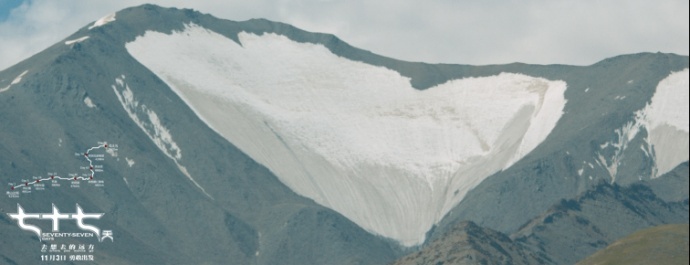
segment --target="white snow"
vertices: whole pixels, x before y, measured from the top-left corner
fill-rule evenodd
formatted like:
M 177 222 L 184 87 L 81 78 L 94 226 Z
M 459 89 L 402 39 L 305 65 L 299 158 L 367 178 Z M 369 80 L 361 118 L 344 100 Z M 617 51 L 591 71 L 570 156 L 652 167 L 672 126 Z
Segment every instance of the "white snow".
M 127 165 L 131 168 L 135 163 L 135 161 L 134 160 L 127 157 L 125 157 L 125 159 L 127 163 Z
M 608 147 L 613 148 L 614 154 L 607 162 L 607 158 L 599 152 L 597 156 L 598 162 L 607 169 L 611 178 L 611 183 L 614 183 L 617 177 L 618 167 L 624 158 L 624 152 L 628 147 L 630 142 L 633 140 L 640 130 L 641 124 L 637 121 L 630 121 L 621 128 L 614 131 L 616 134 L 616 141 L 601 145 L 601 149 L 604 149 Z
M 110 155 L 112 156 L 110 157 L 117 157 L 117 151 L 116 153 L 115 149 L 111 148 L 108 148 L 104 151 Z
M 130 117 L 156 145 L 163 153 L 175 162 L 181 172 L 198 188 L 208 197 L 213 198 L 195 180 L 189 173 L 185 167 L 180 164 L 182 156 L 182 152 L 175 141 L 167 128 L 162 125 L 156 113 L 145 105 L 140 103 L 134 98 L 134 94 L 130 88 L 124 81 L 124 75 L 120 78 L 116 78 L 116 84 L 112 88 L 123 107 L 126 112 Z M 140 119 L 137 113 L 143 112 L 147 115 Z
M 101 18 L 94 22 L 94 24 L 88 28 L 90 30 L 94 28 L 102 26 L 110 22 L 115 21 L 115 14 L 113 13 L 114 14 L 107 15 Z
M 89 36 L 84 36 L 76 39 L 65 41 L 65 45 L 72 45 L 72 44 L 81 42 L 89 38 Z
M 89 97 L 85 97 L 84 99 L 84 103 L 90 108 L 95 108 L 96 106 Z
M 654 128 L 665 124 L 685 132 L 689 132 L 689 125 L 688 114 L 690 110 L 688 105 L 689 99 L 689 93 L 688 89 L 689 85 L 688 76 L 689 72 L 688 68 L 681 71 L 671 74 L 660 82 L 652 99 L 649 108 L 645 111 L 647 120 L 647 125 Z
M 624 158 L 624 151 L 642 128 L 647 130 L 647 145 L 639 146 L 647 157 L 654 157 L 656 168 L 651 177 L 657 177 L 671 170 L 681 163 L 687 161 L 689 148 L 688 123 L 689 114 L 688 99 L 688 68 L 680 72 L 673 73 L 659 82 L 650 103 L 644 108 L 636 113 L 636 119 L 626 124 L 622 128 L 615 130 L 617 141 L 610 143 L 615 153 L 609 159 L 598 153 L 597 161 L 608 170 L 613 182 L 616 178 L 617 170 L 620 163 Z M 616 99 L 625 99 L 625 96 L 617 96 Z M 609 143 L 605 143 L 601 149 L 608 147 Z
M 130 117 L 152 140 L 167 156 L 176 161 L 181 159 L 182 155 L 181 151 L 169 132 L 160 122 L 156 113 L 142 104 L 141 105 L 134 99 L 134 95 L 129 86 L 123 83 L 124 85 L 124 89 L 121 93 L 114 84 L 112 87 L 123 107 Z M 137 115 L 137 112 L 144 112 L 150 123 L 147 123 Z M 115 82 L 119 84 L 121 82 Z
M 640 148 L 645 154 L 646 157 L 650 157 L 650 151 L 648 150 L 649 146 L 647 145 L 641 145 Z
M 15 85 L 22 81 L 23 76 L 27 74 L 28 72 L 28 70 L 26 70 L 23 72 L 14 79 L 13 80 L 10 84 L 3 88 L 0 88 L 0 93 L 4 92 L 10 89 L 12 85 Z
M 690 110 L 689 105 L 689 70 L 685 69 L 679 72 L 672 73 L 659 83 L 649 105 L 639 113 L 638 119 L 641 124 L 646 127 L 648 134 L 647 142 L 651 145 L 652 152 L 656 162 L 657 172 L 653 177 L 657 177 L 668 172 L 674 168 L 679 164 L 688 160 L 689 156 L 689 114 Z
M 394 71 L 339 57 L 321 45 L 295 42 L 284 36 L 273 34 L 256 35 L 244 32 L 238 35 L 241 45 L 223 36 L 195 25 L 188 25 L 184 31 L 167 34 L 150 31 L 125 46 L 130 54 L 160 77 L 212 128 L 254 159 L 267 167 L 284 183 L 296 192 L 339 212 L 369 231 L 394 239 L 408 246 L 422 243 L 426 232 L 472 189 L 488 176 L 509 166 L 534 149 L 551 131 L 563 113 L 565 82 L 508 73 L 488 77 L 454 80 L 422 91 L 412 88 L 409 79 Z
M 624 151 L 639 132 L 644 128 L 647 132 L 646 144 L 639 146 L 646 156 L 654 158 L 655 168 L 650 177 L 655 178 L 668 172 L 681 163 L 688 161 L 689 154 L 689 135 L 688 131 L 689 117 L 689 95 L 688 69 L 676 73 L 672 73 L 667 77 L 659 82 L 650 103 L 644 108 L 635 113 L 636 118 L 615 131 L 618 140 L 610 144 L 614 151 L 613 157 L 607 158 L 598 153 L 597 162 L 606 168 L 611 176 L 612 182 L 616 180 L 617 169 L 620 163 L 624 158 Z M 615 98 L 624 100 L 625 96 L 619 96 Z M 602 148 L 606 147 L 610 143 L 606 143 Z

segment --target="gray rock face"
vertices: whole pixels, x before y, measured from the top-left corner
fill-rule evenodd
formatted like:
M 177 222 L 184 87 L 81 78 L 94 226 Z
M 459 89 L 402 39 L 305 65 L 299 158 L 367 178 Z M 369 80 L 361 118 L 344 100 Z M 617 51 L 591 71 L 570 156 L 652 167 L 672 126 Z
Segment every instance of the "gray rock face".
M 278 33 L 296 41 L 322 44 L 338 56 L 391 69 L 410 79 L 414 87 L 422 90 L 455 78 L 488 76 L 507 71 L 567 82 L 565 113 L 554 130 L 543 143 L 515 165 L 488 178 L 466 196 L 428 235 L 428 242 L 443 238 L 459 220 L 470 220 L 481 226 L 509 235 L 520 230 L 519 240 L 532 242 L 547 252 L 563 250 L 561 243 L 546 244 L 557 232 L 524 232 L 540 224 L 519 227 L 562 199 L 573 198 L 604 181 L 627 185 L 648 179 L 654 191 L 664 191 L 663 199 L 670 201 L 685 201 L 684 212 L 687 221 L 687 184 L 678 192 L 676 183 L 687 183 L 687 163 L 675 174 L 677 182 L 651 179 L 654 161 L 641 150 L 646 132 L 642 131 L 622 150 L 601 148 L 602 144 L 620 140 L 615 131 L 634 119 L 634 112 L 643 108 L 650 100 L 659 81 L 671 73 L 688 67 L 688 56 L 644 53 L 610 58 L 590 66 L 542 65 L 519 64 L 479 66 L 414 63 L 387 58 L 353 47 L 331 35 L 306 32 L 289 25 L 259 19 L 239 22 L 218 19 L 189 10 L 165 9 L 150 4 L 118 11 L 116 21 L 91 29 L 86 26 L 64 40 L 74 40 L 88 35 L 88 43 L 58 43 L 22 62 L 0 72 L 0 89 L 4 89 L 16 77 L 27 71 L 20 81 L 0 93 L 0 184 L 52 173 L 64 174 L 77 171 L 84 163 L 73 154 L 102 140 L 118 144 L 122 156 L 104 161 L 106 188 L 52 188 L 16 199 L 0 199 L 1 212 L 15 212 L 17 203 L 36 212 L 50 212 L 52 202 L 65 210 L 77 203 L 89 211 L 106 213 L 100 224 L 117 232 L 117 243 L 98 250 L 96 258 L 103 263 L 158 264 L 386 264 L 405 253 L 395 243 L 368 233 L 341 215 L 292 192 L 270 172 L 205 125 L 169 87 L 127 53 L 124 45 L 149 30 L 171 33 L 192 22 L 237 41 L 238 32 Z M 672 222 L 683 208 L 647 196 L 626 198 L 620 187 L 599 186 L 588 201 L 599 200 L 625 214 L 646 209 L 629 228 Z M 182 154 L 181 159 L 171 160 L 144 132 L 130 117 L 114 93 L 112 87 L 123 74 L 128 86 L 135 87 L 139 107 L 138 116 L 147 118 L 147 110 L 154 111 L 160 124 L 172 135 Z M 0 213 L 0 262 L 10 264 L 37 264 L 37 251 L 41 244 L 36 237 L 17 228 L 15 221 Z M 583 176 L 578 171 L 601 156 L 607 164 L 618 154 L 623 154 L 614 177 L 603 166 L 591 166 Z M 473 229 L 478 240 L 503 242 L 500 247 L 509 250 L 512 243 L 491 230 Z M 629 230 L 605 230 L 605 224 L 613 226 L 616 219 L 596 219 L 598 229 L 607 233 L 601 237 L 603 244 Z M 605 209 L 582 205 L 584 219 Z M 628 201 L 641 204 L 631 208 L 610 196 L 623 196 Z M 575 257 L 559 257 L 553 261 L 573 261 Z M 672 207 L 666 212 L 656 213 L 656 207 Z M 189 175 L 206 191 L 202 192 L 190 180 Z M 64 229 L 76 229 L 74 224 L 65 224 Z M 136 162 L 130 168 L 126 158 Z M 633 186 L 631 192 L 639 192 L 641 188 Z M 523 253 L 520 246 L 510 250 Z
M 677 202 L 685 200 L 689 198 L 689 178 L 688 163 L 686 162 L 676 167 L 673 171 L 672 171 L 662 177 L 650 180 L 646 182 L 658 197 L 668 202 Z
M 601 183 L 574 199 L 562 200 L 540 215 L 526 223 L 515 233 L 509 237 L 502 233 L 478 226 L 471 222 L 459 222 L 434 241 L 427 244 L 420 251 L 407 255 L 393 264 L 573 264 L 589 256 L 619 239 L 644 228 L 667 224 L 688 224 L 688 200 L 686 196 L 683 201 L 667 202 L 659 198 L 648 185 L 634 184 L 629 187 Z M 671 178 L 687 169 L 681 166 L 664 177 Z
M 531 246 L 548 254 L 551 260 L 558 264 L 573 264 L 579 261 L 612 243 L 640 229 L 665 224 L 679 224 L 688 222 L 688 199 L 681 202 L 667 203 L 657 197 L 649 187 L 637 183 L 625 188 L 616 185 L 602 184 L 573 200 L 565 200 L 530 222 L 511 237 L 516 241 Z
M 512 240 L 504 234 L 490 229 L 480 227 L 472 222 L 460 222 L 447 232 L 439 239 L 426 245 L 421 251 L 410 254 L 400 259 L 392 264 L 399 265 L 450 264 L 549 264 L 553 262 L 543 253 L 534 251 Z

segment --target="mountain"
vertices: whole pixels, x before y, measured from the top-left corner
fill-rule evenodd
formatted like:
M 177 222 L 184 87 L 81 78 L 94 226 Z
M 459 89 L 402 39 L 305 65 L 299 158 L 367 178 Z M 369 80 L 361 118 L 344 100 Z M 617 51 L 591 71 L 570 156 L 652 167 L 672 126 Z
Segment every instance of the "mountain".
M 688 224 L 678 225 L 665 225 L 644 229 L 615 242 L 605 249 L 600 251 L 577 264 L 648 264 L 687 264 L 689 259 L 688 230 Z
M 399 259 L 395 264 L 573 264 L 606 246 L 615 247 L 618 241 L 628 235 L 641 229 L 670 223 L 683 224 L 687 229 L 688 211 L 688 199 L 676 202 L 667 202 L 659 198 L 648 185 L 638 183 L 627 187 L 601 183 L 574 199 L 564 199 L 533 219 L 523 225 L 521 229 L 509 236 L 486 228 L 482 228 L 471 222 L 459 222 L 437 240 L 425 245 L 423 249 Z M 680 167 L 670 174 L 687 168 Z M 665 249 L 657 246 L 654 250 Z
M 563 72 L 534 74 L 552 79 L 562 79 L 569 85 L 566 94 L 568 102 L 562 118 L 546 140 L 519 163 L 488 178 L 466 196 L 439 224 L 441 231 L 455 219 L 469 219 L 480 225 L 494 228 L 506 233 L 516 232 L 520 225 L 550 206 L 555 201 L 546 198 L 573 198 L 602 180 L 627 185 L 638 181 L 654 179 L 673 169 L 676 165 L 660 170 L 657 152 L 663 151 L 649 140 L 657 137 L 643 125 L 644 110 L 654 104 L 653 95 L 658 88 L 665 87 L 667 74 L 659 74 L 665 71 L 679 71 L 687 66 L 687 58 L 660 55 L 640 54 L 612 58 L 587 67 L 582 67 Z M 684 150 L 687 136 L 672 138 L 673 133 L 668 133 L 670 144 Z M 683 150 L 671 155 L 679 164 L 687 160 Z M 685 78 L 688 72 L 679 72 L 677 77 Z M 678 69 L 671 70 L 667 68 L 678 62 Z M 684 99 L 684 91 L 679 91 L 678 98 Z M 681 112 L 668 117 L 687 115 Z M 679 106 L 680 104 L 663 104 L 667 106 Z M 685 60 L 684 64 L 674 59 Z M 680 88 L 688 86 L 681 83 Z
M 688 222 L 688 201 L 667 203 L 657 197 L 648 186 L 636 184 L 626 188 L 615 185 L 602 184 L 572 200 L 564 200 L 533 220 L 527 223 L 517 232 L 510 237 L 516 241 L 548 254 L 554 264 L 573 264 L 592 254 L 598 250 L 638 230 L 649 227 L 666 224 L 680 224 Z
M 62 42 L 0 73 L 1 87 L 9 86 L 0 95 L 0 151 L 0 175 L 3 183 L 19 183 L 23 179 L 54 174 L 65 177 L 72 172 L 81 174 L 84 160 L 75 155 L 103 141 L 118 145 L 118 155 L 105 154 L 102 177 L 106 187 L 100 188 L 84 184 L 79 188 L 72 188 L 68 182 L 59 187 L 50 187 L 0 201 L 2 212 L 0 250 L 4 263 L 31 264 L 40 262 L 41 244 L 36 236 L 22 230 L 5 213 L 16 213 L 18 203 L 28 212 L 49 213 L 53 203 L 63 212 L 73 212 L 77 203 L 87 212 L 106 213 L 98 224 L 104 229 L 110 228 L 115 236 L 115 241 L 96 245 L 96 261 L 104 264 L 123 263 L 146 264 L 228 264 L 381 264 L 394 259 L 399 251 L 396 244 L 367 232 L 340 214 L 293 192 L 272 173 L 212 130 L 160 79 L 128 54 L 124 45 L 146 30 L 164 28 L 165 22 L 177 28 L 199 13 L 186 10 L 166 9 L 147 5 L 118 12 L 113 21 L 97 27 L 86 26 Z M 61 230 L 79 231 L 73 222 L 64 221 Z M 125 106 L 121 101 L 133 98 L 137 100 Z M 215 23 L 224 22 L 204 15 Z
M 644 183 L 649 186 L 658 197 L 668 202 L 678 202 L 689 198 L 689 190 L 690 182 L 688 177 L 689 175 L 689 166 L 688 162 L 685 162 L 676 167 L 675 169 L 662 177 L 646 181 Z
M 682 201 L 688 193 L 674 183 L 686 183 L 688 154 L 688 56 L 646 53 L 617 56 L 590 66 L 508 64 L 481 66 L 415 63 L 386 58 L 351 46 L 332 35 L 307 32 L 286 24 L 259 19 L 238 22 L 223 20 L 191 10 L 142 5 L 105 16 L 28 59 L 0 72 L 0 179 L 8 185 L 7 198 L 0 201 L 2 213 L 17 214 L 20 206 L 31 213 L 50 213 L 54 207 L 74 213 L 76 203 L 90 213 L 104 213 L 98 225 L 112 229 L 116 239 L 98 244 L 94 256 L 99 263 L 180 264 L 385 264 L 453 233 L 458 222 L 471 221 L 480 227 L 472 237 L 512 244 L 499 234 L 511 235 L 561 201 L 599 190 L 601 181 L 625 187 L 645 181 L 653 191 L 665 191 L 664 199 Z M 37 263 L 44 242 L 30 232 L 19 229 L 15 215 L 1 215 L 0 257 L 7 263 Z M 659 216 L 659 223 L 670 223 L 676 215 Z M 59 230 L 80 231 L 73 221 Z M 45 232 L 50 228 L 49 221 L 37 221 Z M 615 199 L 604 203 L 619 206 Z

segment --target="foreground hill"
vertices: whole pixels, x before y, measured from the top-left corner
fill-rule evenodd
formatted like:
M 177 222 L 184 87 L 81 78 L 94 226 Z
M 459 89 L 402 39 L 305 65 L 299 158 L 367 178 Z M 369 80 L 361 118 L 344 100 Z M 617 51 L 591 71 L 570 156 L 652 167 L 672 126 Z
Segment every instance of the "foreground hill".
M 675 224 L 673 225 L 663 225 L 641 230 L 615 242 L 606 248 L 598 252 L 584 260 L 576 264 L 581 265 L 602 265 L 625 264 L 633 265 L 640 264 L 688 264 L 690 250 L 688 242 L 689 234 L 689 228 L 688 224 Z

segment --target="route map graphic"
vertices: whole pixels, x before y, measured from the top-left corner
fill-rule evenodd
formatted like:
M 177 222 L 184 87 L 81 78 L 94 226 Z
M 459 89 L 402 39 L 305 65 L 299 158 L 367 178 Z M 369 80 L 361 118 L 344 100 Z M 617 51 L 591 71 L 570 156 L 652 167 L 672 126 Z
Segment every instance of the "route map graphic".
M 107 176 L 104 172 L 104 164 L 107 158 L 118 158 L 118 145 L 103 141 L 82 151 L 74 153 L 75 158 L 74 169 L 66 169 L 70 171 L 64 175 L 57 172 L 52 172 L 31 176 L 17 176 L 12 178 L 8 184 L 7 197 L 17 200 L 16 212 L 6 213 L 12 223 L 16 224 L 18 229 L 30 234 L 38 239 L 35 252 L 36 262 L 95 262 L 98 258 L 97 248 L 106 247 L 116 241 L 114 231 L 106 225 L 105 229 L 101 229 L 102 222 L 101 217 L 106 216 L 107 211 L 84 208 L 77 202 L 71 206 L 52 204 L 52 211 L 37 211 L 31 203 L 22 207 L 21 196 L 37 195 L 43 191 L 62 188 L 73 189 L 85 187 L 105 188 Z M 76 227 L 61 227 L 60 222 L 74 222 Z M 60 209 L 71 209 L 67 211 L 60 211 Z M 47 227 L 48 222 L 53 225 Z
M 47 177 L 36 176 L 23 178 L 17 182 L 10 182 L 7 194 L 8 198 L 18 198 L 22 195 L 27 195 L 36 192 L 46 190 L 47 186 L 54 188 L 62 187 L 66 180 L 70 188 L 80 188 L 82 183 L 85 182 L 96 187 L 104 187 L 105 183 L 104 179 L 96 178 L 97 173 L 102 173 L 104 169 L 102 163 L 105 159 L 107 154 L 113 157 L 117 157 L 118 148 L 117 144 L 112 144 L 105 142 L 99 142 L 98 145 L 89 148 L 82 153 L 76 153 L 73 155 L 83 157 L 86 166 L 81 166 L 79 170 L 82 173 L 69 173 L 66 175 L 61 175 L 56 172 L 47 173 Z

